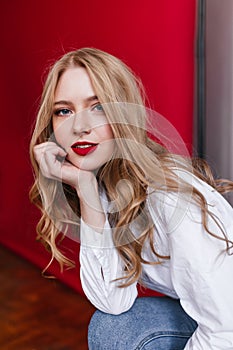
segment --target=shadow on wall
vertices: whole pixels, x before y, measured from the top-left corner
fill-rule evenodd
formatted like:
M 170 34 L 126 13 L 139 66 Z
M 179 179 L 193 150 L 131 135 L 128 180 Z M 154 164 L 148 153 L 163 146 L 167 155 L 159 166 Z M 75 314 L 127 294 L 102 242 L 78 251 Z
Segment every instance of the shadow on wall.
M 233 180 L 233 2 L 230 0 L 223 1 L 213 0 L 206 0 L 206 154 L 207 158 L 216 171 L 219 176 Z M 226 197 L 233 203 L 233 193 Z

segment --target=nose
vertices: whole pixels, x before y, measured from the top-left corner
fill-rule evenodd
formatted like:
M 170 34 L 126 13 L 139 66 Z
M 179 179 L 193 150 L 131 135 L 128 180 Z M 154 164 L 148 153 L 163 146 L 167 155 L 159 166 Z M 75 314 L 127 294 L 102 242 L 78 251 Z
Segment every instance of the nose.
M 88 113 L 84 111 L 78 113 L 73 117 L 72 130 L 74 134 L 79 136 L 83 134 L 90 134 L 92 129 L 90 121 L 88 117 Z

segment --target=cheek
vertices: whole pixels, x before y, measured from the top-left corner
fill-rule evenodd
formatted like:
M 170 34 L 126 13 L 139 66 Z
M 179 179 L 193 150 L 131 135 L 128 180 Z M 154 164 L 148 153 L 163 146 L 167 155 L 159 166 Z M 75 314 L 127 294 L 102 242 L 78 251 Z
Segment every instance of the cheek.
M 64 121 L 57 120 L 56 118 L 53 118 L 52 122 L 54 135 L 57 142 L 63 146 L 65 146 L 65 140 L 67 140 L 68 130 L 68 124 L 67 126 L 65 122 L 64 124 Z
M 102 141 L 103 143 L 104 141 L 104 145 L 106 152 L 107 157 L 113 154 L 113 153 L 115 149 L 116 145 L 114 137 L 111 126 L 108 124 L 107 124 L 101 128 L 100 133 Z
M 111 126 L 108 124 L 104 125 L 106 126 L 101 127 L 99 131 L 101 136 L 103 140 L 107 140 L 114 139 L 114 138 Z
M 57 139 L 57 137 L 59 133 L 59 125 L 60 123 L 55 119 L 57 118 L 53 118 L 52 121 L 53 132 L 56 139 Z

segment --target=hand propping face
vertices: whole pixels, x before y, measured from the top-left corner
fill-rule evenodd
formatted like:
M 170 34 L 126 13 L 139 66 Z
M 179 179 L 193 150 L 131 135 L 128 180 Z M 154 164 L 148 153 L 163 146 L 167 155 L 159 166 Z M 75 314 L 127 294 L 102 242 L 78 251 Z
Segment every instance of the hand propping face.
M 66 160 L 65 158 L 67 154 L 63 149 L 53 142 L 46 142 L 35 146 L 34 149 L 34 154 L 40 170 L 43 176 L 52 179 L 56 180 L 61 181 L 77 189 L 81 186 L 88 183 L 91 180 L 95 179 L 95 175 L 90 171 L 81 170 Z

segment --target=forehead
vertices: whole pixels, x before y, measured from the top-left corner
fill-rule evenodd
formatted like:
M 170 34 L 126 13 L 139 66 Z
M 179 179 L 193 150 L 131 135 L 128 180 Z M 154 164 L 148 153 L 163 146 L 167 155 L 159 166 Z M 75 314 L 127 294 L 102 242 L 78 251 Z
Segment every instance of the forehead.
M 86 98 L 88 94 L 90 96 L 95 94 L 91 81 L 86 69 L 84 67 L 76 66 L 78 67 L 67 68 L 61 76 L 58 82 L 57 86 L 55 90 L 55 99 L 61 99 L 81 98 L 79 99 Z

